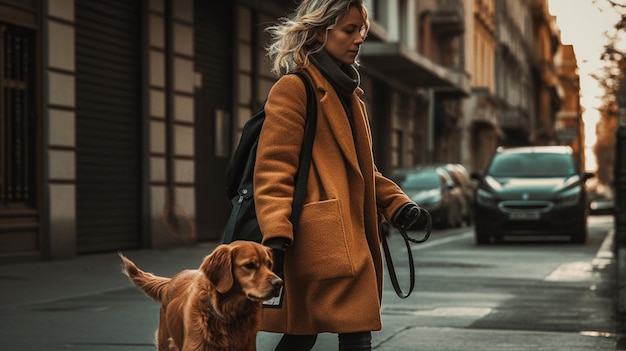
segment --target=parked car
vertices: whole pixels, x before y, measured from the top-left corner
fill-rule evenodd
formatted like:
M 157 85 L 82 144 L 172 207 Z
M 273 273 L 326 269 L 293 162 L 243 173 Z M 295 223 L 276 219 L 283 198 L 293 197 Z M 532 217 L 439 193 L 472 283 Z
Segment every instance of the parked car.
M 612 187 L 601 184 L 596 184 L 595 186 L 589 187 L 587 192 L 589 200 L 589 207 L 591 215 L 613 215 L 615 210 L 615 206 L 614 193 Z
M 450 163 L 445 165 L 446 170 L 448 171 L 453 180 L 460 188 L 463 198 L 464 205 L 463 206 L 463 220 L 469 225 L 473 224 L 474 216 L 474 195 L 476 188 L 476 183 L 472 180 L 469 171 L 461 164 L 454 164 Z
M 588 209 L 586 196 L 585 181 L 594 175 L 590 173 L 582 172 L 574 157 L 572 148 L 564 146 L 499 148 L 493 156 L 484 174 L 473 173 L 471 177 L 480 180 L 475 195 L 475 239 L 478 244 L 489 243 L 492 239 L 500 239 L 506 235 L 565 235 L 570 237 L 571 241 L 584 244 L 587 236 L 587 223 Z
M 615 206 L 614 199 L 609 197 L 603 196 L 598 196 L 590 201 L 590 205 L 589 206 L 591 215 L 613 215 L 615 210 Z
M 461 190 L 452 179 L 450 175 L 443 166 L 424 166 L 418 168 L 398 170 L 392 173 L 390 178 L 396 182 L 409 197 L 421 207 L 430 212 L 433 222 L 433 226 L 444 228 L 461 226 L 463 219 L 462 205 L 463 197 Z

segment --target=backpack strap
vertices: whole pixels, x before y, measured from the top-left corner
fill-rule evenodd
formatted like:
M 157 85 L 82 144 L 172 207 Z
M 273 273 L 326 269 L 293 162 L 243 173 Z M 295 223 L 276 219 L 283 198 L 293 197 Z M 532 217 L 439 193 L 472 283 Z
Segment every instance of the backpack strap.
M 296 174 L 294 193 L 293 197 L 292 212 L 290 219 L 293 226 L 294 239 L 303 207 L 306 193 L 306 189 L 312 156 L 312 151 L 317 122 L 317 101 L 314 89 L 307 76 L 302 71 L 297 71 L 293 73 L 298 76 L 303 82 L 305 86 L 307 95 L 306 116 L 303 142 L 300 154 L 298 170 Z

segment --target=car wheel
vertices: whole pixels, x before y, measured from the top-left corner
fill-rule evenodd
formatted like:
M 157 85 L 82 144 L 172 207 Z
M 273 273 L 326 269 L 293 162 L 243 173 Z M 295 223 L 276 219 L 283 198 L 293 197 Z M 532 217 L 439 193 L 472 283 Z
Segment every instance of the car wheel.
M 475 229 L 475 238 L 476 244 L 480 245 L 489 244 L 490 242 L 490 235 L 479 230 Z
M 457 218 L 451 215 L 451 216 L 448 217 L 448 221 L 447 222 L 446 227 L 451 228 L 458 228 L 459 226 L 459 222 Z
M 586 228 L 582 230 L 572 235 L 571 235 L 570 239 L 572 243 L 579 244 L 583 244 L 586 242 L 587 236 L 587 232 Z
M 450 211 L 446 209 L 447 210 L 442 211 L 436 222 L 436 226 L 441 229 L 446 229 L 451 227 L 450 215 Z
M 473 223 L 473 215 L 472 213 L 468 213 L 467 218 L 466 216 L 465 221 L 467 225 L 467 226 L 471 226 Z
M 449 228 L 457 228 L 461 226 L 462 220 L 462 216 L 459 210 L 448 210 L 448 213 L 446 223 L 446 227 Z
M 457 219 L 456 227 L 458 228 L 463 227 L 463 226 L 465 222 L 464 216 L 462 212 L 460 211 L 459 211 Z

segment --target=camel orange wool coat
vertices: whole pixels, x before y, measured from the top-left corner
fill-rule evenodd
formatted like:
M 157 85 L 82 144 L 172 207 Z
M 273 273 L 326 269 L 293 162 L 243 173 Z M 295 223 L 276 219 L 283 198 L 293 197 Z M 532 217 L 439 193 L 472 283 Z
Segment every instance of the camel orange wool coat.
M 364 105 L 359 96 L 364 92 L 358 87 L 351 97 L 356 140 L 352 136 L 351 127 L 341 103 L 332 85 L 313 64 L 302 69 L 310 78 L 318 99 L 317 126 L 303 212 L 294 238 L 290 217 L 295 174 L 298 166 L 305 125 L 306 91 L 302 82 L 296 75 L 285 75 L 278 80 L 270 91 L 265 107 L 266 117 L 259 141 L 254 176 L 254 195 L 258 221 L 265 240 L 274 237 L 285 237 L 292 246 L 286 249 L 284 266 L 285 284 L 282 309 L 264 308 L 261 330 L 293 334 L 338 333 L 381 330 L 382 326 L 380 315 L 380 303 L 382 296 L 383 270 L 378 222 L 380 213 L 389 221 L 400 207 L 410 201 L 397 185 L 380 174 L 376 169 L 373 159 L 370 128 Z

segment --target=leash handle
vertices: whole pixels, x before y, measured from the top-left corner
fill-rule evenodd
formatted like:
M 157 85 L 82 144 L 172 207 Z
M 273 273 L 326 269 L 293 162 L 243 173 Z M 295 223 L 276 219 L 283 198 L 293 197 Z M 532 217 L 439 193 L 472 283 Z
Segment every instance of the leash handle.
M 410 237 L 404 228 L 400 228 L 399 231 L 403 238 L 408 253 L 410 281 L 409 289 L 407 293 L 403 292 L 399 284 L 388 243 L 386 237 L 388 233 L 387 227 L 384 227 L 384 231 L 382 234 L 382 244 L 387 265 L 392 285 L 398 297 L 405 299 L 411 295 L 415 285 L 415 267 L 410 242 L 417 243 L 417 244 L 426 242 L 432 233 L 432 219 L 430 213 L 423 209 L 422 210 L 426 215 L 426 225 L 424 229 L 426 233 L 422 239 L 415 239 Z
M 424 229 L 426 233 L 422 239 L 415 239 L 410 237 L 404 228 L 400 228 L 400 232 L 403 237 L 406 241 L 410 241 L 418 244 L 423 243 L 428 240 L 431 234 L 432 230 L 432 220 L 431 216 L 429 212 L 423 209 L 420 210 L 426 215 L 426 224 L 424 228 Z

